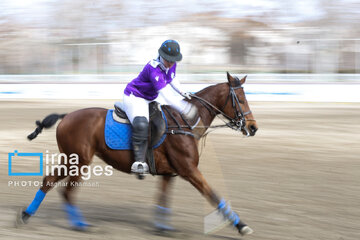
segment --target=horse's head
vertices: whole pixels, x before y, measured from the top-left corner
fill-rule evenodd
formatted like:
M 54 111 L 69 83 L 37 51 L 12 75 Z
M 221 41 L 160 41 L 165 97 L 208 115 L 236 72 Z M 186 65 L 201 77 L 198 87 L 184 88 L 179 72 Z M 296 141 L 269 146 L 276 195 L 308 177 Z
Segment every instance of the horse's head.
M 229 93 L 222 109 L 223 109 L 224 113 L 230 117 L 230 127 L 237 130 L 241 130 L 244 135 L 249 136 L 254 136 L 258 129 L 257 124 L 254 118 L 247 101 L 243 87 L 246 80 L 247 75 L 241 79 L 231 76 L 227 71 L 227 76 L 229 89 Z

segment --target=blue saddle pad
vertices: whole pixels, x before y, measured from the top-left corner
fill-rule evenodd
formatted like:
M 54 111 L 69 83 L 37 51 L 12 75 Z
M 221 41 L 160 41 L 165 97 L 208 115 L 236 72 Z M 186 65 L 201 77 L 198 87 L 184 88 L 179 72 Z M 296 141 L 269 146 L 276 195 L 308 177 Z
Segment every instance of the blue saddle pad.
M 131 124 L 123 123 L 116 122 L 113 118 L 113 111 L 115 111 L 111 109 L 109 110 L 108 110 L 105 122 L 105 129 L 104 131 L 105 135 L 105 139 L 106 145 L 110 148 L 114 150 L 131 150 L 132 148 L 132 139 L 131 141 L 132 133 L 132 129 Z M 166 134 L 164 134 L 158 143 L 157 142 L 153 148 L 155 148 L 159 147 L 166 137 Z

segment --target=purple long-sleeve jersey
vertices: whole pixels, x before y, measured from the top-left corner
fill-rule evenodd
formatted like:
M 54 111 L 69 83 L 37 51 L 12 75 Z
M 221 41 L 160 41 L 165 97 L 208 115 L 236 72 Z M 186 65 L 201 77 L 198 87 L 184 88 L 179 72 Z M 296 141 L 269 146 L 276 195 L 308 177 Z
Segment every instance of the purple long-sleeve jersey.
M 158 95 L 160 90 L 166 86 L 167 84 L 171 83 L 176 73 L 176 63 L 166 72 L 166 70 L 161 69 L 160 64 L 157 60 L 152 60 L 146 64 L 142 71 L 138 76 L 129 83 L 127 85 L 124 92 L 128 97 L 132 93 L 134 96 L 143 98 L 150 101 L 155 99 Z

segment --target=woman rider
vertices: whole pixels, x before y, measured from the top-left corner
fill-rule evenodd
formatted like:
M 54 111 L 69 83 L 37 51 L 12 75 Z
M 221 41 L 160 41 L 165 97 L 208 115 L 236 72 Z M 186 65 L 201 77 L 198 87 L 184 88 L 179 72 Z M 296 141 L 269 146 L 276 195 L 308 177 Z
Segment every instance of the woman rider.
M 146 153 L 148 141 L 149 115 L 149 102 L 156 101 L 162 104 L 170 105 L 185 116 L 186 118 L 191 119 L 196 116 L 197 112 L 196 107 L 184 100 L 183 97 L 190 98 L 189 93 L 184 93 L 179 90 L 179 82 L 174 79 L 176 75 L 176 62 L 182 61 L 182 56 L 178 42 L 174 40 L 168 40 L 163 42 L 158 51 L 159 55 L 157 59 L 154 59 L 147 63 L 138 76 L 129 83 L 127 85 L 124 91 L 123 100 L 123 107 L 132 125 L 133 135 L 132 140 L 135 162 L 132 164 L 131 171 L 137 174 L 148 174 L 149 168 L 146 162 Z

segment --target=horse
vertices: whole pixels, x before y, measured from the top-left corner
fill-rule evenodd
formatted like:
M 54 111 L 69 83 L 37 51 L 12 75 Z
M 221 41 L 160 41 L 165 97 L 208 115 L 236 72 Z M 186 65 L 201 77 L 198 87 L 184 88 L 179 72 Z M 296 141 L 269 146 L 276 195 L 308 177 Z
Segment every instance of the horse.
M 225 126 L 240 132 L 247 136 L 254 136 L 258 127 L 248 104 L 243 87 L 246 80 L 246 76 L 241 79 L 234 77 L 227 72 L 227 82 L 212 85 L 194 94 L 187 101 L 196 106 L 201 122 L 195 129 L 188 129 L 178 132 L 173 129 L 167 131 L 167 135 L 163 143 L 153 151 L 156 167 L 156 171 L 162 178 L 155 214 L 155 226 L 159 231 L 175 230 L 167 221 L 170 209 L 167 202 L 170 183 L 174 176 L 179 176 L 189 182 L 238 230 L 241 235 L 250 234 L 254 231 L 240 219 L 237 213 L 233 211 L 226 201 L 215 193 L 198 168 L 199 160 L 198 144 L 200 138 L 191 133 L 196 132 L 200 137 L 206 135 L 207 128 L 216 127 L 211 125 L 215 117 L 223 115 Z M 77 153 L 79 157 L 78 166 L 87 166 L 91 163 L 93 156 L 97 156 L 117 170 L 130 174 L 134 158 L 132 150 L 112 150 L 106 144 L 104 138 L 105 119 L 108 109 L 100 108 L 85 108 L 66 114 L 51 114 L 42 121 L 37 121 L 38 128 L 27 138 L 33 139 L 45 128 L 53 126 L 58 120 L 62 119 L 57 127 L 56 134 L 57 143 L 60 153 L 68 156 L 72 153 Z M 67 178 L 68 183 L 76 183 L 81 181 L 81 174 L 74 176 L 67 176 L 58 170 L 54 175 L 44 177 L 43 182 L 34 199 L 29 206 L 18 213 L 17 224 L 26 224 L 30 217 L 34 215 L 46 195 L 58 181 Z M 83 217 L 80 210 L 75 204 L 73 195 L 76 184 L 67 184 L 61 194 L 65 203 L 65 210 L 68 215 L 72 227 L 78 230 L 86 230 L 89 226 Z M 164 112 L 168 122 L 168 128 L 175 128 L 186 125 L 184 118 L 176 111 L 169 106 L 164 107 L 168 110 Z M 69 162 L 64 166 L 69 168 Z

